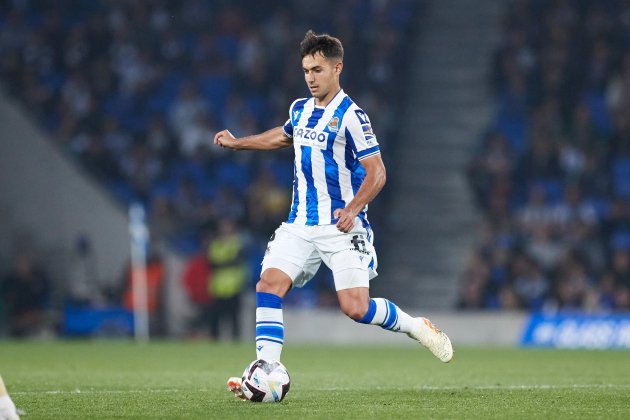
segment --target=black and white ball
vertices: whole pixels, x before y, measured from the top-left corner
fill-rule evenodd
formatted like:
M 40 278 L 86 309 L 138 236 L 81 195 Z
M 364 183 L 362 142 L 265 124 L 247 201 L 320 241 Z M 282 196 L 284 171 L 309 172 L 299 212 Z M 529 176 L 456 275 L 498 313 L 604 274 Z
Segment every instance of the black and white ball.
M 278 361 L 267 361 L 260 359 L 254 361 L 247 366 L 242 377 L 242 390 L 244 395 L 249 401 L 256 402 L 279 402 L 283 400 L 290 388 L 290 378 L 288 372 L 283 364 Z

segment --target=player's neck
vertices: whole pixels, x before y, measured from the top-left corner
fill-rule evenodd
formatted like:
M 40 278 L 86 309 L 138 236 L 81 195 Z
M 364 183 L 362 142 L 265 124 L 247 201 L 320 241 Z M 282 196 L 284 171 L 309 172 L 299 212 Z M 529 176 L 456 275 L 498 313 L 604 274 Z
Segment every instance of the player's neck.
M 336 87 L 332 88 L 324 98 L 320 99 L 316 97 L 315 98 L 315 105 L 317 106 L 324 107 L 328 105 L 333 99 L 341 90 L 341 88 L 338 84 Z

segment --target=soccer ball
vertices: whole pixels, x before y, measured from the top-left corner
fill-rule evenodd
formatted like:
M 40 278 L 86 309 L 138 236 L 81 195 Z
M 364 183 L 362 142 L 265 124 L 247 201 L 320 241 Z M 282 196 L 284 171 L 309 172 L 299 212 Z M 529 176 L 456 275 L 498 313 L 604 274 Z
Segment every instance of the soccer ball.
M 260 359 L 254 361 L 248 365 L 244 371 L 242 378 L 242 388 L 243 394 L 249 401 L 256 402 L 279 402 L 283 400 L 290 388 L 290 377 L 284 365 L 278 361 L 267 361 Z

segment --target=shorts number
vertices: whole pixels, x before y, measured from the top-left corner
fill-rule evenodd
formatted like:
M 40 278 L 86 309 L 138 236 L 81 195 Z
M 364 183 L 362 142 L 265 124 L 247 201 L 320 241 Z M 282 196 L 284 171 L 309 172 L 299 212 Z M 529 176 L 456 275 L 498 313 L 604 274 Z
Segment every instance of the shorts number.
M 367 248 L 366 250 L 365 242 L 362 235 L 354 235 L 352 238 L 351 242 L 354 246 L 354 249 L 362 253 L 367 253 Z

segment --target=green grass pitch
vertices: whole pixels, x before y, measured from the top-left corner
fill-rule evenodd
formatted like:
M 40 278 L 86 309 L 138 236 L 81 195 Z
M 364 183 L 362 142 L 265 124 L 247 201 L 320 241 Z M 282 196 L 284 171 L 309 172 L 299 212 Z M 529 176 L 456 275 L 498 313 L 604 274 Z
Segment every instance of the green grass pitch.
M 0 371 L 17 406 L 26 412 L 22 419 L 107 419 L 111 418 L 164 419 L 187 418 L 195 419 L 362 418 L 569 418 L 630 418 L 630 352 L 598 351 L 564 351 L 482 348 L 457 348 L 453 362 L 444 365 L 420 347 L 350 347 L 286 345 L 282 359 L 291 374 L 292 386 L 284 402 L 277 404 L 257 404 L 238 400 L 225 390 L 227 376 L 239 375 L 254 356 L 253 344 L 230 344 L 159 342 L 146 345 L 123 342 L 0 342 Z

